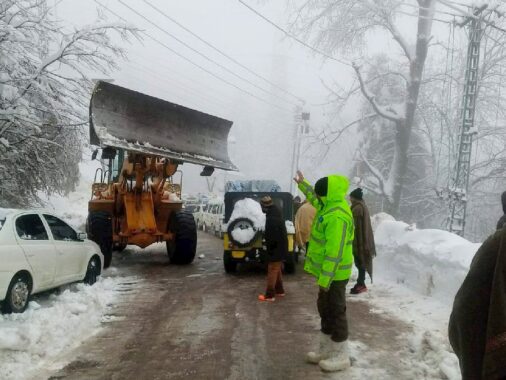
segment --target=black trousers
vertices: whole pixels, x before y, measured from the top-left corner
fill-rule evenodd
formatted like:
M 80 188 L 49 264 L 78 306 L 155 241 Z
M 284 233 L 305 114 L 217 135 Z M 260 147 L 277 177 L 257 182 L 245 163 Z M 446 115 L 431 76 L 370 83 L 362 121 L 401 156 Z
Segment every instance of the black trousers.
M 365 285 L 366 275 L 366 270 L 361 268 L 356 268 L 358 269 L 358 273 L 357 284 L 361 285 Z
M 317 302 L 318 309 L 321 320 L 321 332 L 328 335 L 331 335 L 331 339 L 336 342 L 341 342 L 348 339 L 348 326 L 346 314 L 346 300 L 345 296 L 346 292 L 346 287 L 348 280 L 342 281 L 333 281 L 327 292 L 320 289 Z

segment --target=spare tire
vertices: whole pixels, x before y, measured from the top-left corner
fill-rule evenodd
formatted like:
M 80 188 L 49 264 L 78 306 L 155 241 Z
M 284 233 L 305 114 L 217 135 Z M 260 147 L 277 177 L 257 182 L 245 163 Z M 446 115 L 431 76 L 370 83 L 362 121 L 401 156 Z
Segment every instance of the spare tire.
M 229 237 L 233 244 L 241 248 L 247 247 L 247 246 L 251 245 L 259 235 L 260 231 L 256 230 L 253 223 L 250 219 L 245 217 L 241 217 L 236 219 L 229 223 L 227 230 Z M 248 236 L 245 234 L 242 239 L 238 239 L 237 236 L 234 237 L 233 231 L 237 229 L 243 231 L 247 230 L 251 230 L 250 235 L 252 236 Z

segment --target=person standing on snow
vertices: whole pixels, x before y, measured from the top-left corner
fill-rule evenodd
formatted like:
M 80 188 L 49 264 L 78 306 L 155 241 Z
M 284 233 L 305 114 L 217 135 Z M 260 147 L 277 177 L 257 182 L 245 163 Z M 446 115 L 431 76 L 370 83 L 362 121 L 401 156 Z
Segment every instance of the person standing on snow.
M 307 247 L 310 237 L 312 224 L 316 214 L 316 210 L 314 206 L 306 200 L 305 200 L 302 205 L 298 210 L 295 216 L 296 243 L 299 248 L 299 250 L 303 249 L 307 252 Z
M 373 258 L 376 254 L 373 232 L 368 208 L 363 200 L 363 192 L 361 188 L 357 188 L 350 193 L 351 208 L 353 216 L 355 229 L 353 244 L 353 253 L 355 264 L 359 273 L 357 282 L 351 290 L 350 294 L 357 294 L 368 291 L 365 284 L 366 272 L 368 273 L 372 281 Z
M 496 229 L 498 230 L 502 228 L 506 223 L 506 191 L 502 193 L 501 198 L 502 206 L 504 215 L 498 221 Z
M 309 245 L 304 266 L 305 271 L 316 277 L 319 290 L 317 305 L 321 320 L 321 329 L 319 350 L 315 352 L 309 352 L 306 358 L 308 362 L 319 365 L 322 370 L 330 372 L 339 371 L 349 368 L 351 364 L 349 359 L 348 342 L 348 327 L 346 315 L 346 287 L 351 274 L 353 263 L 352 245 L 353 241 L 353 215 L 345 198 L 349 185 L 349 181 L 345 176 L 333 175 L 319 179 L 313 188 L 299 170 L 294 179 L 307 199 L 317 210 L 313 223 Z
M 266 293 L 258 296 L 259 301 L 267 301 L 274 302 L 276 296 L 283 297 L 285 294 L 282 278 L 282 264 L 288 254 L 288 240 L 286 226 L 280 210 L 273 202 L 271 197 L 266 196 L 261 199 L 260 203 L 263 211 L 266 215 L 266 221 L 264 235 L 267 253 L 268 266 L 267 283 Z
M 473 259 L 468 273 L 455 297 L 449 323 L 449 339 L 455 353 L 458 357 L 463 380 L 502 380 L 506 378 L 506 228 L 502 228 L 486 240 L 477 252 Z

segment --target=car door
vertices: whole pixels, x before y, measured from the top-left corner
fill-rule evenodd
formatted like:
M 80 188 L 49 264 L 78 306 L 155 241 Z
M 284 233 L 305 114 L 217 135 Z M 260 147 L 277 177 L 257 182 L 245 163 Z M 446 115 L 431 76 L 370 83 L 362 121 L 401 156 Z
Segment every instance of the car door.
M 55 216 L 48 214 L 44 214 L 44 219 L 47 224 L 52 235 L 56 251 L 56 282 L 60 284 L 74 281 L 80 279 L 84 276 L 87 254 L 86 246 L 83 241 L 79 240 L 76 231 L 66 223 Z
M 30 214 L 24 214 L 17 217 L 15 221 L 16 238 L 19 245 L 23 250 L 28 262 L 32 268 L 36 290 L 50 288 L 55 282 L 56 269 L 55 265 L 56 261 L 56 251 L 53 242 L 49 239 L 49 235 L 39 215 L 35 213 Z

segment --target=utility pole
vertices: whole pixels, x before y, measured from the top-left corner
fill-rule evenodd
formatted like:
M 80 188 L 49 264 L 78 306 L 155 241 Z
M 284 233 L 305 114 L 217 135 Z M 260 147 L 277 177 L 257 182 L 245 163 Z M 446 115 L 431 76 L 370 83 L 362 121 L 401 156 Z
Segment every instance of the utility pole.
M 449 231 L 464 237 L 468 189 L 470 173 L 471 156 L 473 136 L 478 132 L 474 125 L 478 82 L 480 50 L 480 45 L 483 34 L 482 12 L 487 8 L 487 4 L 473 10 L 474 17 L 469 17 L 458 26 L 464 26 L 469 24 L 469 41 L 468 46 L 465 79 L 461 112 L 461 122 L 458 155 L 453 185 L 449 189 L 450 202 Z
M 302 137 L 309 132 L 309 127 L 310 113 L 302 111 L 302 107 L 297 105 L 294 120 L 295 121 L 294 136 L 294 144 L 292 156 L 292 169 L 290 175 L 290 192 L 295 195 L 296 189 L 292 177 L 296 170 L 299 170 L 300 156 L 301 145 L 302 141 Z

